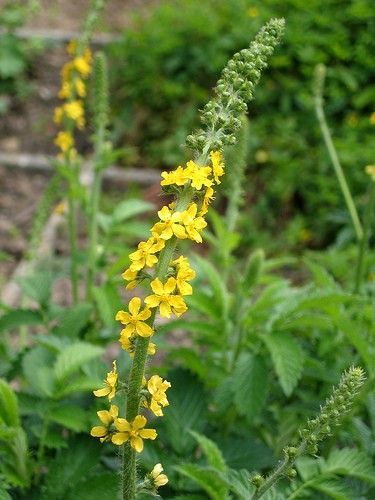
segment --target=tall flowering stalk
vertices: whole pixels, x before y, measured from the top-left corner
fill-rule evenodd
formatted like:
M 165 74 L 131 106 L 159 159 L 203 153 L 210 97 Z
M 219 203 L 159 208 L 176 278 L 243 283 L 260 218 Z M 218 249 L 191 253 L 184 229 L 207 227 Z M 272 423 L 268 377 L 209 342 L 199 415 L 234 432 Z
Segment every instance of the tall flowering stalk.
M 61 128 L 55 139 L 55 143 L 60 150 L 58 157 L 58 169 L 68 182 L 68 221 L 71 263 L 70 272 L 73 302 L 76 303 L 78 299 L 77 243 L 77 216 L 79 192 L 79 174 L 81 162 L 76 150 L 74 137 L 75 131 L 84 129 L 85 123 L 84 101 L 87 92 L 86 88 L 87 80 L 91 72 L 92 55 L 88 45 L 98 16 L 104 5 L 104 0 L 92 0 L 90 11 L 85 21 L 81 38 L 70 42 L 67 47 L 67 51 L 71 59 L 63 66 L 61 74 L 62 78 L 61 88 L 58 95 L 63 103 L 55 109 L 54 120 Z
M 146 407 L 157 416 L 162 416 L 164 407 L 168 405 L 166 393 L 170 383 L 155 374 L 148 381 L 144 378 L 146 359 L 155 353 L 157 347 L 152 340 L 155 333 L 155 319 L 158 311 L 162 317 L 180 316 L 188 310 L 184 298 L 192 293 L 190 282 L 196 275 L 185 256 L 175 254 L 178 240 L 189 239 L 197 243 L 202 243 L 202 231 L 207 225 L 204 218 L 224 171 L 223 159 L 220 151 L 225 145 L 235 143 L 235 133 L 241 125 L 240 117 L 247 109 L 246 102 L 253 98 L 253 89 L 259 80 L 261 72 L 267 65 L 267 60 L 280 40 L 285 21 L 276 19 L 264 26 L 249 47 L 236 54 L 224 70 L 215 90 L 215 97 L 206 105 L 201 114 L 202 128 L 187 138 L 187 146 L 192 150 L 193 159 L 171 172 L 162 172 L 161 186 L 166 193 L 174 195 L 174 201 L 158 212 L 159 219 L 151 229 L 151 235 L 147 241 L 139 243 L 137 250 L 130 255 L 131 264 L 122 275 L 127 282 L 127 289 L 135 288 L 142 281 L 151 289 L 144 299 L 136 296 L 130 300 L 127 310 L 118 312 L 116 317 L 124 326 L 120 335 L 121 346 L 133 359 L 126 387 L 126 418 L 119 417 L 119 408 L 112 404 L 110 409 L 97 412 L 102 424 L 90 430 L 93 436 L 122 446 L 122 499 L 135 500 L 137 491 L 136 462 L 136 453 L 142 451 L 144 438 L 154 440 L 157 436 L 155 429 L 147 428 L 147 418 L 140 414 L 141 408 Z M 153 492 L 167 481 L 167 477 L 162 473 L 162 466 L 158 463 L 138 486 L 144 488 L 146 483 Z M 110 402 L 119 385 L 115 364 L 113 371 L 108 374 L 104 389 L 95 392 L 100 397 L 107 393 Z

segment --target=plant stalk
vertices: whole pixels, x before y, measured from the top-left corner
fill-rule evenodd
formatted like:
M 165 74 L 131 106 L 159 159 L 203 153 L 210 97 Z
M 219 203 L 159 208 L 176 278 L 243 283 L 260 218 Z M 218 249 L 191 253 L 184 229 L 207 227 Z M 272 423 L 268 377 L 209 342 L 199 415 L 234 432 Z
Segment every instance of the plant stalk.
M 366 252 L 368 248 L 368 243 L 370 235 L 370 231 L 372 218 L 375 206 L 375 183 L 371 182 L 369 197 L 364 217 L 363 235 L 360 242 L 359 247 L 356 269 L 355 285 L 354 290 L 355 294 L 359 293 L 361 288 L 364 272 L 364 264 Z

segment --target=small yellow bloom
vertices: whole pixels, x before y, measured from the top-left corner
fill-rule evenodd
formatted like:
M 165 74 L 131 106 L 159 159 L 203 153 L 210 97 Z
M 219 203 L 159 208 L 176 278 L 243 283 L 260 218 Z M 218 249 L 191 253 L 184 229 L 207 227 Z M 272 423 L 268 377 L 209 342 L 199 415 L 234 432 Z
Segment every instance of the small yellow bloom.
M 108 373 L 105 382 L 104 380 L 105 387 L 94 391 L 93 392 L 96 397 L 103 397 L 108 396 L 109 402 L 115 397 L 118 380 L 118 376 L 116 364 L 116 359 L 113 363 L 113 370 Z
M 211 167 L 207 166 L 203 166 L 201 167 L 194 162 L 190 160 L 187 164 L 187 171 L 188 175 L 191 180 L 191 186 L 197 190 L 201 190 L 203 186 L 208 187 L 212 185 L 212 180 L 209 178 L 212 172 Z
M 82 98 L 86 96 L 86 87 L 83 81 L 79 78 L 77 78 L 74 83 L 75 85 L 76 91 L 78 96 Z
M 56 124 L 60 124 L 61 123 L 64 112 L 62 107 L 56 107 L 54 111 L 54 121 Z
M 83 57 L 76 57 L 73 61 L 74 68 L 80 73 L 81 73 L 84 78 L 87 78 L 91 71 L 91 68 L 89 63 L 86 58 L 82 56 Z
M 371 113 L 371 114 L 369 118 L 370 123 L 373 125 L 375 125 L 375 112 Z
M 211 151 L 210 153 L 210 157 L 212 164 L 212 171 L 216 184 L 220 184 L 221 182 L 219 178 L 224 175 L 224 165 L 222 161 L 222 156 L 220 152 L 221 151 Z
M 164 179 L 161 181 L 161 186 L 165 186 L 173 184 L 180 186 L 182 186 L 189 180 L 189 176 L 187 170 L 180 166 L 178 166 L 174 171 L 168 172 L 165 171 L 161 173 L 161 177 Z
M 130 282 L 126 285 L 126 289 L 132 289 L 136 287 L 138 283 L 138 271 L 132 270 L 131 268 L 127 268 L 122 274 L 123 279 Z
M 144 428 L 147 423 L 147 419 L 141 415 L 137 415 L 133 421 L 129 422 L 123 418 L 117 418 L 114 423 L 116 428 L 119 432 L 114 434 L 112 437 L 112 442 L 117 445 L 121 445 L 130 440 L 130 446 L 139 453 L 142 452 L 144 446 L 143 439 L 149 439 L 153 440 L 157 438 L 157 433 L 155 429 L 146 429 Z
M 165 393 L 167 389 L 171 387 L 171 384 L 167 380 L 163 380 L 159 375 L 155 375 L 150 378 L 147 384 L 147 388 L 152 397 L 149 405 L 145 402 L 145 406 L 149 408 L 156 416 L 163 416 L 162 407 L 168 406 L 169 404 L 168 400 Z
M 197 207 L 196 203 L 192 203 L 187 210 L 182 213 L 181 221 L 184 225 L 187 235 L 190 239 L 198 243 L 202 243 L 202 238 L 199 232 L 207 226 L 206 221 L 201 216 L 196 217 L 197 213 Z
M 187 236 L 184 228 L 181 224 L 181 212 L 173 212 L 165 205 L 158 213 L 161 222 L 156 223 L 151 230 L 154 237 L 165 240 L 167 240 L 173 237 L 173 235 L 180 239 L 185 239 Z
M 371 178 L 375 183 L 375 165 L 369 165 L 365 167 L 365 171 Z
M 104 425 L 100 426 L 96 426 L 92 428 L 90 432 L 91 436 L 100 438 L 101 442 L 109 441 L 111 439 L 111 435 L 110 428 L 113 423 L 118 416 L 118 407 L 112 404 L 109 411 L 104 410 L 96 412 L 100 420 Z
M 142 269 L 146 266 L 148 267 L 152 267 L 158 262 L 158 258 L 154 254 L 160 251 L 165 245 L 165 240 L 158 238 L 152 237 L 145 242 L 140 242 L 138 245 L 138 250 L 130 254 L 129 257 L 132 262 L 130 266 L 131 271 L 138 271 Z
M 61 150 L 61 151 L 65 153 L 67 151 L 73 146 L 74 142 L 72 135 L 68 132 L 60 131 L 54 141 L 54 142 Z
M 61 99 L 67 99 L 71 97 L 71 86 L 69 82 L 68 81 L 64 81 L 62 84 L 62 86 L 58 94 L 58 97 Z
M 77 48 L 77 40 L 72 40 L 68 43 L 67 48 L 67 53 L 72 56 L 74 56 L 76 52 Z
M 145 298 L 145 302 L 150 308 L 159 307 L 161 316 L 169 318 L 173 312 L 177 317 L 187 311 L 187 307 L 181 295 L 172 295 L 176 287 L 176 282 L 175 278 L 171 277 L 163 284 L 158 277 L 150 283 L 151 287 L 154 294 Z
M 162 474 L 163 470 L 164 470 L 161 464 L 159 463 L 154 466 L 154 467 L 150 473 L 150 479 L 154 487 L 157 488 L 164 485 L 168 483 L 168 477 L 164 474 Z
M 202 203 L 201 208 L 199 212 L 199 216 L 205 216 L 208 211 L 208 207 L 211 202 L 214 198 L 214 190 L 212 187 L 208 187 L 205 193 Z
M 141 300 L 139 297 L 135 297 L 130 300 L 128 308 L 129 308 L 129 312 L 123 311 L 119 311 L 116 316 L 116 320 L 120 320 L 123 325 L 126 325 L 126 328 L 121 331 L 124 336 L 129 336 L 135 333 L 143 337 L 149 337 L 153 334 L 153 330 L 147 323 L 143 322 L 151 317 L 151 311 L 147 308 L 140 310 L 141 306 Z
M 61 215 L 65 213 L 67 209 L 67 203 L 63 201 L 56 205 L 54 209 L 54 213 L 58 215 Z
M 194 270 L 190 267 L 188 259 L 184 256 L 180 256 L 180 257 L 171 263 L 175 266 L 177 271 L 176 276 L 176 286 L 179 292 L 182 296 L 187 295 L 192 295 L 192 289 L 191 285 L 186 282 L 195 278 L 196 274 Z
M 269 156 L 268 152 L 262 149 L 260 149 L 256 151 L 255 155 L 255 159 L 257 163 L 265 163 L 268 161 L 269 157 Z
M 63 109 L 67 117 L 71 119 L 76 122 L 78 127 L 82 127 L 84 124 L 84 112 L 82 102 L 81 100 L 75 100 L 64 104 Z

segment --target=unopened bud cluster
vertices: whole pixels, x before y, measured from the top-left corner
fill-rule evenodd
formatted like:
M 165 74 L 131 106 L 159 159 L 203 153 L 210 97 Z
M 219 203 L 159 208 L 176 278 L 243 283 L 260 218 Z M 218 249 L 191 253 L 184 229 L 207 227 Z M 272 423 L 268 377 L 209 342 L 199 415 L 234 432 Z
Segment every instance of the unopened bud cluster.
M 246 102 L 253 98 L 253 91 L 260 78 L 261 72 L 267 65 L 267 61 L 274 49 L 278 45 L 283 34 L 284 26 L 284 19 L 273 19 L 264 26 L 249 47 L 235 54 L 224 69 L 221 77 L 215 89 L 215 98 L 208 103 L 201 112 L 201 121 L 204 127 L 187 137 L 186 145 L 197 154 L 203 150 L 220 149 L 226 145 L 234 144 L 236 140 L 235 134 L 241 125 L 240 115 L 247 110 Z

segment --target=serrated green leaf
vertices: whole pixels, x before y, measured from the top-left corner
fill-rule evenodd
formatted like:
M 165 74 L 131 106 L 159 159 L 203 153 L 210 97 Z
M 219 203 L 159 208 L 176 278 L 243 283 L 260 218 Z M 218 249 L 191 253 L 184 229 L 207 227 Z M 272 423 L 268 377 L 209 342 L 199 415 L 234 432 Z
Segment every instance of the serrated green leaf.
M 239 414 L 245 416 L 250 423 L 259 414 L 263 407 L 267 397 L 269 384 L 268 373 L 264 362 L 261 357 L 250 354 L 240 356 L 233 374 L 234 392 L 234 401 Z
M 104 472 L 87 477 L 87 479 L 80 482 L 75 486 L 74 490 L 68 493 L 64 500 L 92 500 L 95 498 L 102 500 L 114 500 L 117 496 L 119 489 L 119 475 L 114 472 Z
M 321 470 L 323 473 L 327 473 L 352 476 L 371 483 L 375 485 L 375 468 L 369 456 L 365 452 L 350 448 L 345 448 L 333 450 L 326 461 L 321 460 Z
M 231 492 L 235 493 L 236 497 L 240 500 L 250 500 L 251 496 L 255 491 L 255 489 L 252 485 L 250 481 L 251 477 L 250 473 L 246 470 L 234 470 L 232 469 L 227 472 L 227 480 L 230 487 Z
M 54 393 L 55 398 L 60 399 L 64 397 L 70 396 L 76 393 L 84 392 L 85 393 L 90 392 L 96 389 L 102 385 L 102 381 L 94 379 L 85 375 L 78 375 L 68 382 L 69 383 L 57 388 Z
M 100 356 L 103 352 L 103 348 L 84 342 L 76 342 L 63 349 L 61 353 L 58 356 L 54 365 L 54 373 L 57 381 L 62 382 L 73 373 L 78 371 L 82 365 Z
M 304 355 L 302 349 L 296 340 L 288 333 L 280 333 L 272 332 L 261 337 L 270 352 L 274 367 L 284 393 L 288 396 L 290 396 L 297 385 L 303 369 Z
M 57 319 L 59 323 L 55 330 L 55 335 L 60 336 L 67 336 L 72 338 L 77 337 L 80 332 L 88 323 L 91 313 L 93 309 L 91 304 L 87 303 L 81 303 L 69 309 L 61 311 L 60 318 Z
M 225 500 L 228 495 L 228 489 L 226 481 L 222 479 L 216 471 L 212 469 L 204 468 L 195 464 L 184 464 L 174 468 L 179 472 L 179 473 L 189 478 L 201 486 L 211 499 L 216 500 Z
M 214 468 L 221 472 L 225 472 L 227 468 L 226 463 L 222 454 L 220 450 L 216 444 L 211 440 L 205 436 L 194 431 L 190 431 L 190 434 L 195 438 L 203 452 L 206 458 L 209 465 Z
M 49 412 L 49 419 L 67 428 L 76 432 L 82 432 L 88 429 L 88 425 L 87 416 L 84 410 L 77 406 L 66 404 L 62 405 L 61 405 L 53 409 Z
M 16 394 L 5 380 L 0 379 L 0 422 L 10 427 L 17 427 L 20 423 L 18 405 Z
M 40 271 L 28 276 L 19 279 L 19 283 L 22 289 L 26 296 L 34 300 L 41 305 L 46 305 L 48 302 L 51 295 L 51 291 L 53 280 L 53 275 L 48 272 L 44 272 Z
M 197 378 L 187 371 L 179 369 L 169 374 L 167 378 L 171 383 L 171 387 L 168 392 L 168 399 L 171 405 L 165 409 L 160 430 L 160 439 L 170 443 L 174 450 L 181 455 L 183 455 L 191 451 L 194 446 L 194 441 L 188 431 L 193 430 L 200 431 L 204 425 L 206 412 L 205 395 L 202 385 Z
M 67 495 L 73 493 L 75 488 L 80 481 L 93 471 L 100 459 L 100 449 L 97 443 L 88 436 L 77 439 L 73 442 L 69 442 L 69 448 L 60 450 L 57 458 L 49 463 L 49 471 L 46 480 L 41 500 L 49 500 L 52 498 L 59 500 L 65 499 Z
M 34 310 L 28 309 L 17 309 L 9 312 L 3 315 L 0 319 L 0 331 L 6 330 L 19 327 L 23 325 L 34 325 L 41 324 L 43 320 L 39 312 Z
M 52 369 L 52 367 L 54 356 L 49 350 L 41 346 L 37 346 L 26 353 L 22 361 L 23 373 L 28 383 L 34 392 L 39 396 L 43 398 L 50 396 L 52 396 L 54 388 L 54 375 Z
M 220 316 L 221 317 L 226 318 L 228 313 L 229 305 L 229 295 L 225 287 L 225 285 L 221 275 L 209 261 L 197 256 L 196 255 L 195 260 L 199 265 L 199 271 L 203 273 L 208 280 L 214 297 L 215 302 L 217 306 L 216 311 L 216 317 Z

